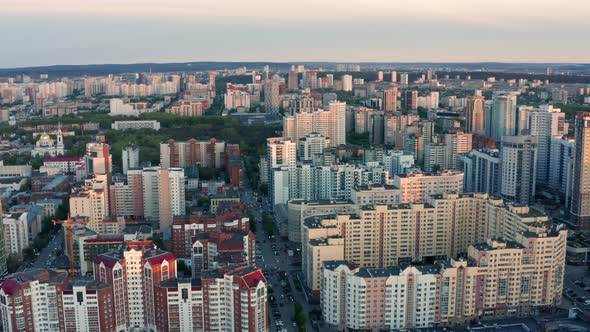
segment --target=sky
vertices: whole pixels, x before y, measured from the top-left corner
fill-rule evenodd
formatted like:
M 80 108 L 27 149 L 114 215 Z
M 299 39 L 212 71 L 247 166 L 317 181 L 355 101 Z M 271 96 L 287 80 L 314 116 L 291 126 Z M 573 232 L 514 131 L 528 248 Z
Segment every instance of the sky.
M 286 62 L 309 61 L 362 62 L 575 62 L 590 63 L 590 1 L 586 0 L 323 0 L 96 0 L 0 0 L 0 68 L 65 64 L 207 61 L 253 61 Z

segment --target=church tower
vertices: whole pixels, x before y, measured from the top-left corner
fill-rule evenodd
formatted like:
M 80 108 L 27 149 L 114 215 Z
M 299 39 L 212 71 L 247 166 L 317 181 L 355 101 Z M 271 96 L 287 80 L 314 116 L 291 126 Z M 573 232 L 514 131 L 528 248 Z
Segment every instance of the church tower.
M 56 147 L 56 155 L 63 155 L 64 153 L 63 132 L 62 134 L 61 128 L 61 124 L 59 121 L 58 124 L 57 138 Z

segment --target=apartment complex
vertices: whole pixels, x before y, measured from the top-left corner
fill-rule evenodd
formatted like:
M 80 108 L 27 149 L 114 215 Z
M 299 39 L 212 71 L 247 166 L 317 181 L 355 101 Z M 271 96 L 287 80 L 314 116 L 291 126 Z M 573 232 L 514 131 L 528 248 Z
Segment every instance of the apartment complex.
M 465 193 L 461 194 L 444 194 L 427 196 L 424 203 L 416 203 L 393 205 L 360 205 L 356 213 L 343 213 L 309 217 L 303 220 L 302 229 L 302 267 L 307 284 L 316 294 L 320 287 L 319 273 L 322 261 L 344 259 L 362 267 L 382 268 L 415 262 L 426 262 L 444 258 L 452 258 L 467 252 L 470 245 L 483 242 L 491 238 L 515 239 L 519 233 L 536 230 L 540 227 L 545 227 L 548 220 L 547 216 L 527 206 L 506 202 L 497 197 L 479 193 Z
M 28 270 L 10 275 L 0 284 L 0 311 L 2 326 L 5 331 L 60 331 L 62 327 L 60 316 L 62 305 L 59 296 L 67 285 L 67 273 L 50 271 L 39 269 L 28 269 Z
M 464 183 L 464 174 L 461 172 L 447 170 L 439 173 L 426 173 L 416 170 L 403 174 L 396 174 L 393 180 L 393 185 L 401 190 L 402 195 L 401 200 L 402 203 L 422 202 L 427 195 L 436 194 L 440 194 L 446 192 L 453 192 L 457 193 L 463 191 Z
M 233 265 L 223 269 L 217 269 L 204 272 L 200 278 L 186 279 L 173 278 L 161 283 L 155 287 L 155 303 L 158 310 L 156 314 L 156 331 L 168 332 L 193 331 L 241 331 L 264 332 L 269 331 L 268 316 L 268 291 L 267 282 L 261 270 L 248 266 Z
M 174 256 L 155 248 L 147 242 L 133 242 L 122 248 L 100 255 L 96 258 L 94 279 L 80 278 L 68 281 L 67 273 L 41 269 L 30 269 L 10 275 L 0 284 L 0 315 L 4 330 L 29 332 L 40 331 L 93 332 L 115 332 L 137 330 L 174 332 L 189 331 L 249 331 L 268 332 L 268 301 L 267 282 L 261 270 L 247 265 L 232 265 L 224 268 L 204 271 L 198 278 L 176 279 L 176 268 Z
M 517 316 L 529 316 L 546 307 L 552 307 L 561 304 L 567 231 L 550 228 L 532 228 L 528 232 L 517 233 L 513 241 L 491 240 L 469 246 L 466 260 L 441 260 L 429 265 L 418 265 L 405 268 L 353 268 L 349 261 L 324 261 L 321 272 L 321 303 L 325 321 L 329 324 L 342 328 L 361 330 L 426 328 L 435 325 L 450 325 L 465 324 L 471 321 L 489 318 L 503 318 Z
M 336 146 L 346 144 L 346 103 L 342 102 L 330 102 L 327 110 L 320 109 L 309 112 L 301 112 L 291 116 L 285 116 L 283 119 L 283 135 L 289 138 L 294 142 L 312 133 L 317 133 L 330 139 L 330 146 Z

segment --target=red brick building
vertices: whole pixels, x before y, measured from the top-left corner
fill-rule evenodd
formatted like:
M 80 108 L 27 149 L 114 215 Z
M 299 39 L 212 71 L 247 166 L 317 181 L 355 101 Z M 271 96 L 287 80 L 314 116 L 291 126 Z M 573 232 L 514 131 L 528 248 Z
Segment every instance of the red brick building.
M 172 253 L 177 257 L 190 257 L 193 243 L 192 239 L 200 233 L 234 231 L 246 234 L 250 231 L 249 221 L 245 207 L 242 203 L 234 203 L 235 204 L 226 205 L 226 209 L 221 208 L 221 215 L 211 217 L 183 216 L 175 216 L 172 225 Z
M 115 308 L 114 316 L 115 324 L 118 330 L 123 329 L 127 330 L 132 327 L 142 327 L 156 331 L 155 322 L 157 308 L 154 303 L 154 289 L 159 283 L 176 277 L 176 259 L 171 253 L 157 249 L 151 241 L 142 241 L 140 242 L 127 242 L 120 249 L 99 255 L 95 258 L 94 273 L 95 280 L 111 285 L 113 289 L 113 300 Z

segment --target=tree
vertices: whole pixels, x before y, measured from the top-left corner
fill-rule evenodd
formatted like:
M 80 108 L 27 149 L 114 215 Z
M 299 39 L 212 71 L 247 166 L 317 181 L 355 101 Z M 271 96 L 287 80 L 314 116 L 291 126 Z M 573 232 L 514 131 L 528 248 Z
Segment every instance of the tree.
M 426 108 L 419 106 L 418 106 L 417 110 L 418 114 L 421 119 L 428 119 L 428 110 Z
M 12 253 L 8 255 L 7 260 L 7 265 L 8 273 L 13 273 L 17 271 L 20 266 L 20 260 L 18 256 L 16 254 Z
M 252 214 L 250 214 L 249 217 L 249 224 L 250 230 L 254 233 L 256 233 L 256 217 Z
M 305 331 L 305 325 L 307 321 L 307 317 L 305 313 L 304 312 L 303 308 L 300 303 L 295 303 L 294 307 L 295 315 L 295 320 L 299 329 L 299 331 Z

